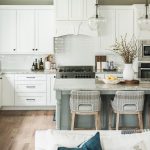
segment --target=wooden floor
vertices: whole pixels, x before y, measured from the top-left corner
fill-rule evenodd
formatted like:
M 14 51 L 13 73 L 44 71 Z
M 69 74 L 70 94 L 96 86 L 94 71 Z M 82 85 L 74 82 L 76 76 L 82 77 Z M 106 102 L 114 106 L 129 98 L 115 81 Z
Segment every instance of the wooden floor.
M 34 135 L 36 130 L 45 129 L 55 129 L 55 121 L 53 121 L 53 116 L 54 112 L 52 111 L 0 111 L 0 150 L 34 150 Z

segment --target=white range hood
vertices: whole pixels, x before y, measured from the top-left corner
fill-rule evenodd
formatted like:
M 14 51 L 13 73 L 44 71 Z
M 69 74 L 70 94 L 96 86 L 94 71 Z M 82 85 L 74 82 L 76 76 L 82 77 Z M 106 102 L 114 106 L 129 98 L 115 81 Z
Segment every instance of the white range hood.
M 55 37 L 63 36 L 68 35 L 79 35 L 94 36 L 99 36 L 98 32 L 97 31 L 93 31 L 90 29 L 87 21 L 56 21 L 56 32 Z

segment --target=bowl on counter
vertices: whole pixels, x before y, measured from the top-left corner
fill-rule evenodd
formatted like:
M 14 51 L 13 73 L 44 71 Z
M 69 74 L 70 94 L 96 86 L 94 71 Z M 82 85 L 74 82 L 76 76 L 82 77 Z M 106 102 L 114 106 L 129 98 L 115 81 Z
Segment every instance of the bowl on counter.
M 118 79 L 114 80 L 102 79 L 102 81 L 106 84 L 117 84 L 121 81 Z

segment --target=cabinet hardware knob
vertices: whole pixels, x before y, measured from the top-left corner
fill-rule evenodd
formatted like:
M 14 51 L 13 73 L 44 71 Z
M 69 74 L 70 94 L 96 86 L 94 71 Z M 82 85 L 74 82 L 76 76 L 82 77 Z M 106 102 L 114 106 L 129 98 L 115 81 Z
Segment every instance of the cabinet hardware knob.
M 34 49 L 37 51 L 38 51 L 38 49 Z
M 16 49 L 13 49 L 14 52 Z
M 53 77 L 56 78 L 56 76 Z
M 31 49 L 34 51 L 36 49 Z
M 35 101 L 35 99 L 25 99 L 28 101 Z

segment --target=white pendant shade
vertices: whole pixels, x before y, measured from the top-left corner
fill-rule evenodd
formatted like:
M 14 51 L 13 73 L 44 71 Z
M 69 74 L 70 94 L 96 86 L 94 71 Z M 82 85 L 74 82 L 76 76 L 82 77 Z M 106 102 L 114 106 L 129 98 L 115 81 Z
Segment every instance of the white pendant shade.
M 97 16 L 89 18 L 88 23 L 91 30 L 98 30 L 100 28 L 100 24 L 106 21 L 107 20 L 103 17 L 100 16 L 96 17 Z
M 150 25 L 150 18 L 147 18 L 143 16 L 144 17 L 141 17 L 138 19 L 138 23 L 141 24 L 146 25 Z

